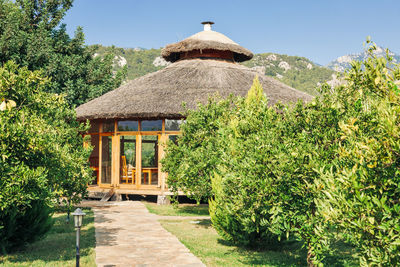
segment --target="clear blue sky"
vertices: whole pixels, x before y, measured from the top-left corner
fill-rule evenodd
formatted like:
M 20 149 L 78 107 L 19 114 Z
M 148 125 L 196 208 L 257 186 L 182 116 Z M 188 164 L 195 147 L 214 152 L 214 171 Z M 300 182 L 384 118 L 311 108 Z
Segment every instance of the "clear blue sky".
M 390 49 L 394 52 L 400 53 L 400 0 L 313 0 L 245 0 L 204 0 L 200 1 L 186 0 L 75 0 L 74 5 L 68 12 L 64 20 L 71 35 L 78 26 L 82 26 L 86 37 L 86 44 L 114 45 L 120 47 L 160 48 L 167 44 L 176 42 L 202 30 L 201 21 L 208 20 L 214 21 L 213 30 L 223 33 L 236 42 L 255 53 L 270 52 L 307 57 L 315 62 L 323 65 L 340 56 L 351 53 L 358 53 L 363 49 L 362 45 L 368 35 L 379 45 Z

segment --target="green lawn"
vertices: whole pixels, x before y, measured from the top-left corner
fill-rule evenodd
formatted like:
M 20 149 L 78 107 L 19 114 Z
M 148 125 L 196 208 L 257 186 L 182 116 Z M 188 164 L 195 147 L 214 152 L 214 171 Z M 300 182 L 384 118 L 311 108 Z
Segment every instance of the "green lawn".
M 165 216 L 209 216 L 208 205 L 206 204 L 197 205 L 195 204 L 179 204 L 178 208 L 173 206 L 174 205 L 157 205 L 156 203 L 144 202 L 143 202 L 149 211 L 150 212 L 158 215 Z
M 221 239 L 211 225 L 210 220 L 186 220 L 160 220 L 162 226 L 177 237 L 192 253 L 198 257 L 208 266 L 306 266 L 306 251 L 302 248 L 300 242 L 292 241 L 288 241 L 272 249 L 263 249 L 253 250 L 246 248 L 234 246 L 228 242 Z M 341 252 L 335 256 L 328 259 L 325 266 L 358 266 L 357 259 L 353 258 L 354 250 L 341 244 Z
M 43 240 L 41 240 L 29 245 L 23 250 L 4 256 L 0 256 L 0 266 L 5 266 L 9 267 L 18 266 L 31 266 L 35 267 L 42 266 L 58 266 L 62 267 L 67 266 L 75 266 L 75 257 L 76 253 L 75 244 L 76 233 L 73 224 L 73 219 L 71 215 L 72 220 L 68 225 L 66 222 L 66 213 L 56 213 L 53 217 L 55 220 L 53 227 Z M 81 230 L 81 261 L 80 259 L 81 266 L 96 266 L 95 261 L 95 233 L 93 212 L 89 209 L 84 208 L 84 212 L 88 215 L 84 216 L 83 226 Z

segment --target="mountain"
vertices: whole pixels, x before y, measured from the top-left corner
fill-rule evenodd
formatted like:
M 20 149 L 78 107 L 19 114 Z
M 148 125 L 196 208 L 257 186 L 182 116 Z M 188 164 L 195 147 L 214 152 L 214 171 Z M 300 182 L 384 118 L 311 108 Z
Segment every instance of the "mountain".
M 361 61 L 365 60 L 368 56 L 367 52 L 364 51 L 364 52 L 356 54 L 352 54 L 346 55 L 339 57 L 335 60 L 326 65 L 326 67 L 338 72 L 342 72 L 351 67 L 350 62 L 355 61 Z M 379 57 L 385 57 L 386 53 L 385 49 L 377 45 L 377 49 L 373 53 Z M 393 57 L 394 59 L 394 63 L 400 62 L 400 55 L 396 54 L 389 50 L 389 55 Z
M 299 90 L 315 95 L 317 93 L 316 89 L 319 84 L 329 80 L 334 80 L 335 76 L 335 71 L 318 65 L 303 57 L 283 55 L 272 53 L 265 53 L 261 54 L 255 54 L 252 60 L 242 63 L 245 66 L 255 69 L 261 73 L 279 80 L 288 85 Z M 123 67 L 127 68 L 127 79 L 130 80 L 161 69 L 170 64 L 161 57 L 161 49 L 155 49 L 107 47 L 99 45 L 94 56 L 101 56 L 108 52 L 112 52 L 115 55 L 114 60 L 114 66 L 115 70 L 119 69 Z
M 164 60 L 158 61 L 153 64 L 156 58 L 160 56 L 161 52 L 161 49 L 128 48 L 110 47 L 98 45 L 95 56 L 100 55 L 100 56 L 110 52 L 115 55 L 114 60 L 114 68 L 117 69 L 124 67 L 128 68 L 127 69 L 127 79 L 131 80 L 144 75 L 161 69 L 169 63 Z
M 318 65 L 304 57 L 283 55 L 275 53 L 263 53 L 261 54 L 255 54 L 251 60 L 243 63 L 243 65 L 253 68 L 266 75 L 274 78 L 292 87 L 316 96 L 317 90 L 318 85 L 326 81 L 334 79 L 335 71 Z

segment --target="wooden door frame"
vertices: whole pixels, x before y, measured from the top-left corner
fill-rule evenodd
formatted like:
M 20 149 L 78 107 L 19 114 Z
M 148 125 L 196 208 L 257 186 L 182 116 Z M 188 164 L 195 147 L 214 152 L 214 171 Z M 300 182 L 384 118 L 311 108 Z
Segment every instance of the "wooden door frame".
M 136 182 L 137 182 L 137 189 L 160 189 L 160 171 L 159 173 L 160 159 L 159 157 L 160 153 L 160 146 L 161 136 L 163 135 L 162 131 L 148 131 L 144 132 L 139 132 L 138 136 L 140 136 L 140 142 L 138 142 L 139 146 L 138 146 L 137 161 L 137 172 L 138 178 Z M 157 136 L 157 148 L 158 152 L 157 159 L 157 176 L 158 180 L 157 185 L 142 184 L 141 182 L 142 176 L 142 145 L 142 136 Z
M 98 135 L 99 139 L 98 144 L 99 148 L 98 155 L 99 164 L 98 177 L 98 186 L 104 188 L 120 187 L 128 189 L 157 189 L 163 191 L 168 190 L 166 184 L 167 173 L 161 172 L 162 166 L 160 161 L 165 155 L 164 147 L 170 135 L 180 135 L 182 131 L 166 131 L 165 126 L 165 118 L 157 120 L 162 120 L 162 129 L 158 131 L 141 131 L 142 119 L 131 119 L 134 121 L 138 121 L 138 131 L 118 131 L 118 119 L 113 119 L 114 127 L 114 132 L 103 132 L 103 125 L 106 121 L 100 120 L 97 122 L 99 127 L 98 132 L 89 133 L 90 135 L 94 134 Z M 147 135 L 152 136 L 157 136 L 158 150 L 158 160 L 157 165 L 158 177 L 158 181 L 157 185 L 141 185 L 142 167 L 142 137 Z M 134 185 L 130 184 L 120 184 L 120 136 L 136 136 L 136 167 L 135 171 L 136 175 Z M 111 183 L 102 183 L 102 166 L 103 164 L 102 160 L 103 156 L 102 145 L 102 138 L 105 136 L 111 136 Z

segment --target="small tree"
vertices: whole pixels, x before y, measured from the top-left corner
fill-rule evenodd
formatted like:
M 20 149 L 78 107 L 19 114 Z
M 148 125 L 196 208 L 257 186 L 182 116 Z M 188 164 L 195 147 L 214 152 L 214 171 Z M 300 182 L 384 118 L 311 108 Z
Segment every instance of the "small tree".
M 221 130 L 221 147 L 223 147 L 219 169 L 220 178 L 215 178 L 223 187 L 215 192 L 215 200 L 211 201 L 210 208 L 213 224 L 221 234 L 238 243 L 247 244 L 281 239 L 290 235 L 304 241 L 308 249 L 308 262 L 311 266 L 322 261 L 326 252 L 329 248 L 329 241 L 325 236 L 325 231 L 328 226 L 318 213 L 315 204 L 321 193 L 319 174 L 314 170 L 321 166 L 329 166 L 337 137 L 337 132 L 334 126 L 337 122 L 336 109 L 330 105 L 332 96 L 327 95 L 324 101 L 318 98 L 306 105 L 300 102 L 294 106 L 279 106 L 270 107 L 259 83 L 256 79 L 246 99 L 237 102 L 236 109 L 226 127 Z M 241 229 L 241 233 L 234 229 Z
M 162 161 L 163 171 L 168 172 L 167 184 L 176 197 L 179 191 L 183 191 L 187 196 L 195 200 L 199 203 L 202 199 L 209 199 L 212 195 L 211 186 L 211 182 L 210 178 L 215 172 L 220 160 L 221 150 L 219 146 L 218 131 L 229 119 L 229 115 L 230 109 L 233 99 L 232 97 L 226 100 L 222 100 L 217 96 L 210 99 L 206 105 L 199 104 L 197 110 L 187 110 L 185 114 L 186 118 L 185 122 L 181 127 L 182 135 L 178 137 L 177 144 L 169 142 L 166 148 L 166 155 Z
M 283 237 L 282 226 L 276 221 L 276 231 L 272 231 L 266 222 L 272 218 L 269 212 L 271 205 L 268 195 L 264 192 L 267 181 L 264 175 L 260 173 L 260 160 L 264 159 L 263 150 L 260 146 L 259 134 L 263 128 L 270 130 L 275 126 L 273 122 L 279 120 L 279 116 L 275 110 L 268 107 L 266 98 L 259 82 L 256 77 L 246 99 L 238 99 L 231 114 L 229 122 L 220 128 L 218 137 L 221 149 L 219 165 L 215 167 L 218 171 L 211 178 L 213 195 L 209 202 L 211 219 L 214 227 L 222 237 L 237 244 L 256 247 L 275 243 Z M 273 130 L 271 137 L 276 134 Z M 265 116 L 270 118 L 264 121 Z

